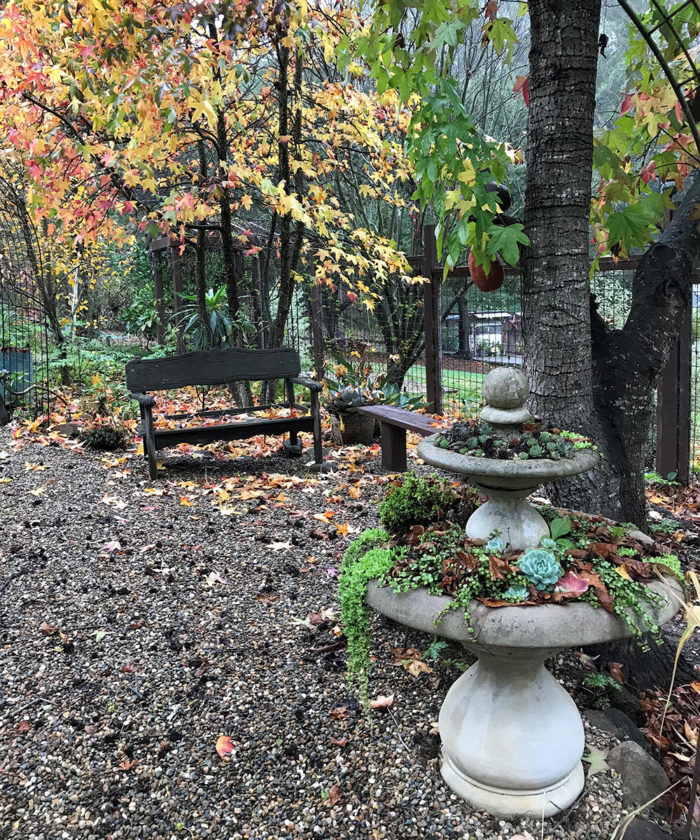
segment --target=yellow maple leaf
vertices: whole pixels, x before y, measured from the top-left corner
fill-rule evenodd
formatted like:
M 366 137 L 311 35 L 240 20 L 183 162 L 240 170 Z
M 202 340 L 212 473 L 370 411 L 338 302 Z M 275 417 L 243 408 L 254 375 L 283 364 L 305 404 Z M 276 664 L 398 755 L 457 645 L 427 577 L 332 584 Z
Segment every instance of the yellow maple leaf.
M 617 568 L 614 570 L 624 579 L 628 581 L 632 581 L 629 571 L 626 565 L 623 563 L 615 567 Z

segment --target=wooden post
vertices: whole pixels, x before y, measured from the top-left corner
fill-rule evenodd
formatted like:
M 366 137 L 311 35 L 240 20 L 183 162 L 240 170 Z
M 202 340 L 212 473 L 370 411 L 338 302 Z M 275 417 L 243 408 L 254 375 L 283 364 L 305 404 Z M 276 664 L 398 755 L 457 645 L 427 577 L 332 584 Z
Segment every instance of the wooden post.
M 315 377 L 319 380 L 323 377 L 325 356 L 325 349 L 323 337 L 323 322 L 322 289 L 319 284 L 314 283 L 311 287 L 310 292 L 310 305 L 312 340 L 312 355 L 315 371 Z
M 685 485 L 689 484 L 690 474 L 691 399 L 692 303 L 689 304 L 684 316 L 679 337 L 660 381 L 657 393 L 657 418 L 656 471 L 665 478 L 671 473 L 676 473 L 675 480 Z
M 151 250 L 151 261 L 154 286 L 154 291 L 158 316 L 156 327 L 156 343 L 161 346 L 164 344 L 165 308 L 163 290 L 163 280 L 161 271 L 160 256 L 160 251 Z
M 469 348 L 469 337 L 468 308 L 466 298 L 460 297 L 457 301 L 458 319 L 458 352 L 460 358 L 471 359 L 472 355 Z
M 262 297 L 263 295 L 260 262 L 259 257 L 253 256 L 251 263 L 252 286 L 253 292 L 253 305 L 254 311 L 253 316 L 256 327 L 257 335 L 257 347 L 264 350 L 268 345 L 268 327 L 263 316 Z
M 176 327 L 177 343 L 177 352 L 180 354 L 185 352 L 184 329 L 183 321 L 181 313 L 182 307 L 182 284 L 181 261 L 179 248 L 179 244 L 175 243 L 170 246 L 169 250 L 173 283 L 173 296 L 174 322 Z
M 426 225 L 423 229 L 424 250 L 421 275 L 431 282 L 424 284 L 424 320 L 425 342 L 426 398 L 430 412 L 441 414 L 443 410 L 442 375 L 442 355 L 441 276 L 434 276 L 434 269 L 438 267 L 436 242 L 434 225 Z

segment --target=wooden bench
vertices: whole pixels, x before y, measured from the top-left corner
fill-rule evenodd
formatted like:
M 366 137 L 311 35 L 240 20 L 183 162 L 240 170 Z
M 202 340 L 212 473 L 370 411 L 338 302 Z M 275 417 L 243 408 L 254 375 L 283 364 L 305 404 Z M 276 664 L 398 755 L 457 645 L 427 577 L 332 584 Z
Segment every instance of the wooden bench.
M 382 466 L 394 472 L 404 472 L 407 468 L 406 432 L 410 431 L 426 437 L 435 433 L 443 427 L 433 418 L 407 410 L 388 405 L 359 406 L 356 410 L 360 413 L 373 417 L 381 423 L 381 444 Z
M 156 450 L 184 443 L 206 444 L 219 440 L 245 439 L 259 434 L 274 435 L 289 433 L 289 443 L 285 444 L 290 454 L 301 455 L 301 447 L 297 436 L 299 432 L 312 432 L 314 439 L 314 468 L 321 469 L 323 464 L 319 402 L 320 383 L 300 377 L 300 363 L 298 353 L 291 348 L 258 350 L 234 349 L 195 351 L 175 356 L 153 359 L 133 359 L 126 366 L 126 381 L 132 398 L 138 401 L 141 420 L 136 432 L 143 437 L 143 447 L 152 480 L 157 476 Z M 286 401 L 267 405 L 239 407 L 165 416 L 172 421 L 195 417 L 213 418 L 279 408 L 286 408 L 305 413 L 299 416 L 276 418 L 257 417 L 232 423 L 161 429 L 154 427 L 153 412 L 157 400 L 148 392 L 176 389 L 188 386 L 208 386 L 228 384 L 239 381 L 262 381 L 284 379 Z M 294 384 L 310 389 L 310 411 L 295 402 Z

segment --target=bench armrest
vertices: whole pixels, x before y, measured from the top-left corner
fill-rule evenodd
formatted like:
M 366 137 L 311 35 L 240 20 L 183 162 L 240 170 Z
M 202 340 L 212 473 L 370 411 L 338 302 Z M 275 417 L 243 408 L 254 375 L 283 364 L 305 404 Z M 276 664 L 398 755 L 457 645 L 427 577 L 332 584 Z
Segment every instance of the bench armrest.
M 156 399 L 152 396 L 147 394 L 136 392 L 131 392 L 130 395 L 131 398 L 139 402 L 140 405 L 144 407 L 154 407 L 156 404 Z
M 301 377 L 292 377 L 290 380 L 292 383 L 300 385 L 305 387 L 312 391 L 320 392 L 322 390 L 322 386 L 319 382 Z

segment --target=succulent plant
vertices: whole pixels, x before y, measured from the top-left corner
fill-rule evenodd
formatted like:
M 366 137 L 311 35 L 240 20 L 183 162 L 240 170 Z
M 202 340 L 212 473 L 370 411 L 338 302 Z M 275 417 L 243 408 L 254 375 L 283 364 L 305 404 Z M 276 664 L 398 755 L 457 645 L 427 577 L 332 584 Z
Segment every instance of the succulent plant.
M 550 551 L 543 549 L 530 549 L 518 559 L 518 566 L 520 570 L 540 592 L 554 586 L 563 574 L 563 570 L 556 558 Z
M 540 458 L 544 453 L 544 449 L 539 445 L 535 444 L 530 446 L 529 450 L 529 454 L 531 458 Z
M 367 394 L 362 389 L 352 386 L 346 386 L 338 390 L 334 391 L 330 393 L 330 404 L 336 411 L 341 412 L 356 408 L 365 404 L 370 401 Z
M 484 550 L 489 553 L 501 554 L 506 548 L 506 543 L 504 539 L 497 536 L 493 536 L 484 546 Z
M 550 537 L 543 537 L 540 542 L 540 548 L 550 551 L 554 551 L 557 546 L 556 541 Z
M 526 587 L 522 586 L 516 586 L 512 585 L 502 594 L 502 600 L 511 601 L 515 603 L 521 603 L 529 598 L 529 593 Z

